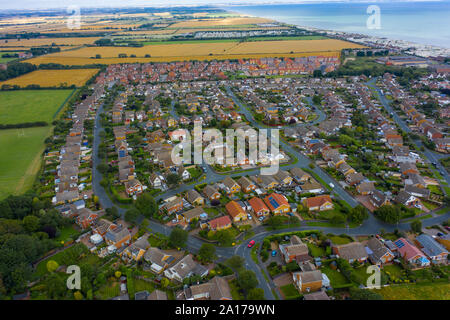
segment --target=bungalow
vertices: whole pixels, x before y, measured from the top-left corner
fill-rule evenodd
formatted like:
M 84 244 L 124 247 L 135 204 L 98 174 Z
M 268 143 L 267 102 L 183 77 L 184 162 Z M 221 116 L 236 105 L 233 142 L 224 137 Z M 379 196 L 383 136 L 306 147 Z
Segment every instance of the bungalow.
M 430 197 L 430 193 L 431 193 L 430 189 L 416 187 L 412 185 L 406 185 L 404 191 L 416 197 L 427 199 Z
M 147 300 L 168 300 L 168 297 L 166 292 L 156 289 L 149 295 L 148 294 Z
M 372 194 L 375 190 L 374 182 L 368 181 L 363 181 L 365 182 L 361 182 L 356 188 L 358 192 L 362 195 L 367 195 Z
M 381 207 L 381 206 L 390 204 L 389 200 L 386 194 L 376 189 L 370 194 L 369 200 L 371 204 L 377 208 Z
M 272 193 L 264 198 L 264 202 L 265 202 L 267 206 L 274 215 L 290 212 L 291 208 L 286 197 L 284 195 L 276 193 Z
M 329 195 L 320 195 L 322 196 L 317 196 L 309 198 L 307 198 L 303 200 L 303 204 L 310 210 L 308 211 L 321 211 L 330 210 L 334 208 L 334 206 L 331 199 Z
M 196 207 L 192 209 L 179 214 L 178 212 L 177 217 L 178 219 L 186 223 L 190 223 L 195 219 L 201 220 L 200 219 L 204 220 L 207 219 L 208 215 L 207 214 L 202 207 Z
M 299 183 L 304 182 L 310 179 L 311 177 L 311 175 L 307 173 L 303 170 L 297 167 L 290 169 L 290 172 L 293 177 L 295 181 L 295 182 Z
M 380 266 L 387 263 L 392 261 L 395 257 L 394 254 L 375 237 L 372 237 L 367 243 L 366 252 L 367 252 L 369 256 L 369 260 L 374 264 Z
M 345 176 L 350 175 L 348 174 L 356 173 L 356 170 L 349 165 L 345 162 L 336 169 Z
M 301 241 L 299 237 L 295 235 L 291 237 L 291 244 L 280 244 L 279 247 L 281 253 L 286 263 L 289 263 L 293 261 L 297 261 L 297 263 L 305 262 L 312 260 L 308 253 L 309 253 L 308 246 Z
M 209 185 L 208 185 L 204 188 L 203 192 L 206 197 L 210 200 L 216 200 L 220 199 L 221 195 L 216 188 L 213 187 Z
M 256 188 L 256 184 L 254 184 L 251 180 L 244 176 L 242 176 L 237 182 L 239 183 L 243 192 L 248 193 L 249 193 L 255 190 Z
M 417 174 L 409 174 L 408 177 L 408 179 L 405 179 L 405 185 L 411 185 L 415 187 L 422 188 L 426 188 L 427 186 L 427 184 L 425 180 L 421 175 Z
M 87 208 L 83 208 L 79 210 L 78 211 L 78 215 L 76 219 L 76 223 L 83 229 L 89 228 L 96 220 L 98 217 L 98 213 L 94 212 Z
M 404 163 L 400 163 L 399 167 L 400 171 L 400 173 L 404 175 L 404 176 L 408 176 L 410 174 L 419 174 L 419 172 L 415 164 L 414 163 L 410 163 L 406 162 Z
M 355 261 L 362 263 L 366 261 L 368 257 L 368 255 L 363 245 L 359 242 L 352 242 L 347 244 L 341 245 L 333 246 L 333 253 L 346 260 L 350 263 L 352 263 Z
M 139 261 L 144 255 L 148 247 L 150 246 L 148 240 L 149 234 L 145 234 L 139 238 L 133 243 L 126 248 L 124 250 L 121 255 L 121 258 L 127 261 Z
M 262 188 L 265 190 L 270 190 L 274 188 L 280 184 L 272 177 L 274 176 L 264 175 L 260 175 L 258 176 L 253 176 L 250 178 Z
M 409 242 L 406 238 L 400 238 L 394 242 L 394 244 L 397 248 L 397 250 L 400 256 L 408 262 L 412 264 L 414 264 L 424 267 L 422 266 L 427 266 L 431 263 L 430 262 L 420 250 Z
M 398 195 L 392 200 L 396 203 L 402 204 L 408 207 L 418 205 L 419 201 L 416 197 L 407 192 L 403 190 L 398 193 Z
M 154 247 L 150 247 L 145 253 L 144 256 L 144 260 L 151 265 L 150 266 L 150 267 L 152 271 L 158 274 L 162 272 L 175 261 L 175 258 L 169 254 L 166 253 L 158 248 Z
M 248 201 L 255 215 L 259 217 L 263 216 L 267 216 L 270 212 L 269 208 L 266 206 L 263 200 L 257 197 L 254 197 Z
M 415 240 L 416 240 L 422 249 L 422 250 L 431 260 L 434 263 L 447 262 L 448 251 L 439 243 L 428 234 L 422 234 L 417 236 Z
M 286 186 L 291 184 L 293 180 L 293 179 L 287 171 L 283 170 L 280 169 L 273 177 L 281 184 Z
M 169 137 L 171 141 L 182 141 L 186 140 L 187 136 L 189 133 L 184 129 L 179 129 L 172 131 L 168 133 Z
M 204 199 L 195 189 L 191 189 L 187 191 L 186 196 L 187 201 L 193 205 L 195 205 L 200 206 L 204 204 Z
M 428 129 L 427 133 L 427 137 L 431 140 L 440 139 L 444 137 L 443 133 L 441 132 L 437 129 L 433 127 L 432 127 Z
M 193 285 L 182 290 L 179 298 L 177 295 L 177 299 L 194 300 L 232 300 L 231 291 L 227 279 L 220 277 L 216 276 L 207 282 L 202 284 Z
M 351 186 L 360 184 L 363 181 L 367 179 L 360 173 L 355 172 L 347 175 L 346 178 L 347 183 Z
M 191 254 L 189 254 L 183 258 L 172 267 L 164 271 L 164 275 L 171 280 L 175 280 L 181 282 L 185 279 L 195 275 L 202 277 L 206 276 L 208 274 L 209 270 L 201 265 L 196 263 L 193 259 Z
M 216 218 L 212 220 L 211 219 L 208 223 L 210 230 L 215 231 L 227 229 L 231 227 L 233 225 L 229 216 L 221 216 L 223 217 Z
M 241 191 L 241 186 L 235 181 L 230 177 L 226 177 L 222 182 L 225 187 L 225 191 L 230 195 Z
M 164 178 L 163 176 L 156 173 L 152 173 L 149 178 L 149 183 L 152 187 L 156 189 L 157 188 L 161 188 L 164 180 Z
M 233 222 L 236 222 L 243 221 L 247 220 L 247 216 L 243 208 L 235 201 L 229 201 L 231 202 L 227 203 L 225 207 L 228 213 L 232 218 Z

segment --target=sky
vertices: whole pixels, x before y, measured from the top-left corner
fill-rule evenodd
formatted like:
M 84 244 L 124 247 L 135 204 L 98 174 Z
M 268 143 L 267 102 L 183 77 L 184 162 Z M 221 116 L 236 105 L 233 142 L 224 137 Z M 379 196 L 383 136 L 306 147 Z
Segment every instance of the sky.
M 15 9 L 35 9 L 58 8 L 66 8 L 72 5 L 76 5 L 81 8 L 104 7 L 117 7 L 148 6 L 163 6 L 180 5 L 184 6 L 195 5 L 222 5 L 245 4 L 270 3 L 285 3 L 326 2 L 345 2 L 345 0 L 261 0 L 124 0 L 43 0 L 18 0 L 12 1 L 4 0 L 0 0 L 0 10 Z M 389 2 L 389 0 L 377 0 L 373 1 L 363 0 L 346 0 L 350 2 Z

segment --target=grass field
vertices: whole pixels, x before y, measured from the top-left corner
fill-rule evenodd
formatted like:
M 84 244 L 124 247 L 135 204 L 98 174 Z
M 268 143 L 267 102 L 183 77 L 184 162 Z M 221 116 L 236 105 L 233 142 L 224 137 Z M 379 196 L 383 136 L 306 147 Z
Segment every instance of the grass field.
M 387 300 L 450 300 L 450 283 L 442 283 L 422 284 L 410 284 L 392 285 L 387 287 L 383 287 L 380 289 L 375 291 L 383 296 Z
M 0 83 L 0 85 L 6 84 L 11 85 L 17 85 L 21 87 L 25 87 L 29 85 L 38 85 L 42 87 L 58 87 L 62 85 L 67 87 L 73 85 L 79 87 L 85 84 L 87 80 L 88 80 L 98 72 L 98 69 L 71 69 L 67 70 L 38 70 Z
M 52 44 L 74 46 L 79 45 L 92 44 L 101 37 L 68 37 L 66 38 L 51 38 L 29 39 L 14 39 L 0 40 L 0 46 L 5 47 L 25 47 L 46 46 L 51 46 Z
M 18 52 L 8 51 L 10 52 L 0 52 L 0 63 L 7 63 L 11 61 L 17 60 L 18 58 L 11 57 L 9 58 L 3 58 L 2 55 L 5 54 L 14 54 Z
M 18 90 L 16 91 L 4 91 L 0 92 L 0 124 L 15 124 L 28 122 L 43 121 L 51 123 L 57 110 L 70 94 L 74 90 Z
M 3 155 L 0 159 L 0 200 L 11 194 L 21 194 L 31 187 L 34 181 L 36 175 L 39 170 L 41 162 L 41 154 L 44 149 L 44 141 L 51 133 L 53 127 L 37 127 L 33 128 L 19 129 L 0 130 L 0 148 L 4 151 Z

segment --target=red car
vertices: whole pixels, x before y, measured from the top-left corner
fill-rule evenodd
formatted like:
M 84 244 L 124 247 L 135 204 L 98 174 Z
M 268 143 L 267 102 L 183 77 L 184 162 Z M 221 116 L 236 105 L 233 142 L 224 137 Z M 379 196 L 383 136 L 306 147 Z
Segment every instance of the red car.
M 248 248 L 250 248 L 254 246 L 255 242 L 254 240 L 251 240 L 248 245 Z

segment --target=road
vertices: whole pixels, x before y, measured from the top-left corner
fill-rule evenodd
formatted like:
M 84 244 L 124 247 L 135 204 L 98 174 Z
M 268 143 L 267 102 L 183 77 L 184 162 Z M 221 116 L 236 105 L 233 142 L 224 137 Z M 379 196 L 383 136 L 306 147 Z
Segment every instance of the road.
M 400 223 L 397 225 L 388 224 L 376 219 L 373 215 L 369 215 L 369 218 L 360 226 L 356 228 L 311 227 L 303 225 L 299 227 L 285 229 L 272 231 L 266 231 L 263 227 L 255 228 L 255 236 L 251 239 L 261 244 L 264 238 L 270 235 L 287 232 L 309 230 L 317 230 L 338 235 L 344 233 L 351 235 L 368 235 L 380 233 L 381 229 L 387 232 L 392 232 L 396 229 L 403 230 L 410 230 L 410 223 Z M 267 282 L 262 273 L 261 267 L 252 260 L 251 255 L 251 249 L 247 248 L 247 241 L 234 247 L 217 247 L 216 252 L 219 261 L 223 261 L 235 255 L 243 257 L 245 261 L 245 268 L 254 271 L 259 282 L 258 286 L 264 290 L 265 298 L 269 300 L 274 300 L 275 298 L 272 292 L 271 283 Z M 97 113 L 95 118 L 93 152 L 93 177 L 92 181 L 94 194 L 98 196 L 100 204 L 104 208 L 116 207 L 122 216 L 126 210 L 117 206 L 113 203 L 104 189 L 100 184 L 103 175 L 96 169 L 101 160 L 98 157 L 98 147 L 100 143 L 100 134 L 103 130 L 100 120 L 100 115 L 103 111 L 103 105 L 97 109 Z M 358 204 L 350 195 L 341 188 L 338 183 L 325 174 L 322 170 L 315 168 L 314 172 L 320 176 L 326 183 L 333 182 L 335 186 L 335 192 L 342 198 L 354 207 Z M 310 163 L 309 159 L 295 150 L 290 146 L 282 141 L 280 141 L 280 145 L 293 156 L 298 158 L 297 164 L 283 167 L 287 169 L 297 166 L 306 166 Z M 159 233 L 169 236 L 172 229 L 151 219 L 149 226 L 152 232 Z M 203 241 L 193 236 L 189 236 L 186 245 L 186 249 L 190 252 L 197 253 L 203 243 Z M 450 218 L 450 212 L 442 215 L 422 220 L 423 227 L 430 226 L 441 223 Z M 242 111 L 255 127 L 262 128 L 262 126 L 255 121 L 250 111 L 231 93 L 233 100 L 240 106 Z M 216 182 L 222 180 L 227 175 L 215 173 L 211 168 L 207 167 L 207 178 L 202 182 Z M 174 190 L 170 190 L 163 194 L 156 198 L 166 198 L 189 189 L 193 185 L 184 185 Z M 254 169 L 240 174 L 255 174 L 259 173 L 259 169 Z M 228 174 L 232 176 L 238 176 L 239 174 Z
M 413 133 L 407 124 L 397 113 L 390 104 L 390 102 L 382 92 L 380 88 L 376 84 L 377 79 L 375 78 L 366 83 L 366 84 L 377 91 L 379 100 L 382 104 L 385 109 L 391 114 L 394 120 L 404 132 L 411 134 Z M 448 173 L 444 167 L 439 161 L 440 158 L 444 158 L 445 156 L 436 154 L 428 149 L 424 146 L 421 140 L 415 140 L 411 139 L 415 145 L 420 149 L 418 150 L 424 150 L 423 153 L 427 162 L 431 164 L 436 162 L 436 167 L 439 171 L 449 186 L 450 183 L 450 177 Z M 445 194 L 447 194 L 445 188 L 441 188 Z M 434 172 L 435 170 L 432 165 L 431 167 Z

